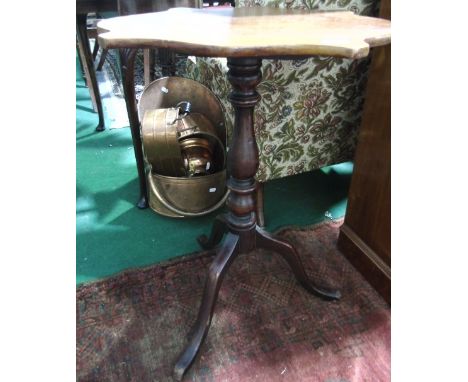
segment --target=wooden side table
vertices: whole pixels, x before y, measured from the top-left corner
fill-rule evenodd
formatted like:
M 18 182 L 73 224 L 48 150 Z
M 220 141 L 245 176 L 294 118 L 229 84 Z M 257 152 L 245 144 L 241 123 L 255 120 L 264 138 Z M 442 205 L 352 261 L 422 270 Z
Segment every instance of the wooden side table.
M 265 248 L 277 252 L 287 261 L 298 280 L 306 290 L 322 298 L 331 300 L 340 298 L 340 292 L 317 286 L 308 277 L 296 251 L 289 243 L 276 238 L 257 226 L 255 208 L 256 173 L 259 161 L 253 125 L 253 111 L 260 97 L 255 89 L 261 80 L 261 58 L 293 58 L 323 55 L 352 58 L 360 58 L 368 55 L 370 47 L 388 44 L 390 40 L 390 21 L 354 15 L 352 12 L 314 12 L 266 8 L 229 8 L 206 11 L 195 9 L 176 8 L 165 12 L 115 18 L 102 21 L 98 24 L 99 42 L 103 47 L 126 49 L 130 52 L 138 48 L 168 48 L 186 54 L 215 57 L 227 57 L 229 70 L 228 77 L 233 89 L 229 97 L 235 111 L 235 119 L 232 142 L 228 154 L 228 164 L 230 196 L 227 201 L 228 214 L 216 217 L 210 237 L 200 237 L 199 242 L 203 248 L 215 248 L 216 256 L 210 267 L 197 320 L 191 332 L 191 337 L 175 366 L 174 375 L 179 381 L 193 361 L 208 332 L 221 283 L 230 265 L 238 254 L 247 253 L 257 248 Z M 138 131 L 134 131 L 134 142 L 141 148 Z M 214 28 L 218 33 L 209 33 Z M 135 113 L 136 123 L 139 117 Z

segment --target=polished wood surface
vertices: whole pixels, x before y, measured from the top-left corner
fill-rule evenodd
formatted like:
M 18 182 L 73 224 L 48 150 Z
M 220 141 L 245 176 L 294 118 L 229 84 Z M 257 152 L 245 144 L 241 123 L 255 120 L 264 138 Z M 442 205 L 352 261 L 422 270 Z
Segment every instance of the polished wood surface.
M 356 152 L 353 174 L 349 192 L 347 209 L 344 223 L 341 229 L 339 239 L 339 247 L 348 259 L 381 294 L 390 303 L 391 265 L 391 168 L 390 164 L 391 154 L 391 131 L 390 127 L 391 115 L 390 105 L 391 55 L 391 49 L 389 45 L 375 49 L 373 53 L 359 140 Z M 381 8 L 381 17 L 390 17 L 389 0 L 383 0 Z
M 249 7 L 247 8 L 224 8 L 207 10 L 183 8 L 175 8 L 162 12 L 114 18 L 101 21 L 98 25 L 100 45 L 106 48 L 133 47 L 152 47 L 169 48 L 179 52 L 202 56 L 241 57 L 299 56 L 322 55 L 356 58 L 368 56 L 370 47 L 388 44 L 390 40 L 390 22 L 386 20 L 356 15 L 351 12 L 314 12 L 263 7 Z

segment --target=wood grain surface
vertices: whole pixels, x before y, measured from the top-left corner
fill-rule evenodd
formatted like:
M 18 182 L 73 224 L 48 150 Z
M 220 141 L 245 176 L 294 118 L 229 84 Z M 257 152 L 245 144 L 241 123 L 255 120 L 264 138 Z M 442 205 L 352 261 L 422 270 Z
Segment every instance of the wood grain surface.
M 105 19 L 98 24 L 99 42 L 104 48 L 147 48 L 151 47 L 168 48 L 181 52 L 201 56 L 226 57 L 265 57 L 322 55 L 353 58 L 360 58 L 368 55 L 370 47 L 384 45 L 390 43 L 390 21 L 376 18 L 355 15 L 351 12 L 312 12 L 305 10 L 293 10 L 262 7 L 251 7 L 247 8 L 196 9 L 186 8 L 174 8 L 167 11 Z

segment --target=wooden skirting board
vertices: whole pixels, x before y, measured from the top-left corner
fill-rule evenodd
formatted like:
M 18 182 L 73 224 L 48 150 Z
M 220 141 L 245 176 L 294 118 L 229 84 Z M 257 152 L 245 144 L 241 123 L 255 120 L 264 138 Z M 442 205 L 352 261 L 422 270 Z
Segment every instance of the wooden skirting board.
M 338 243 L 338 247 L 345 253 L 347 258 L 356 269 L 364 275 L 367 280 L 382 296 L 390 305 L 391 289 L 391 267 L 385 263 L 349 226 L 344 223 L 341 227 Z

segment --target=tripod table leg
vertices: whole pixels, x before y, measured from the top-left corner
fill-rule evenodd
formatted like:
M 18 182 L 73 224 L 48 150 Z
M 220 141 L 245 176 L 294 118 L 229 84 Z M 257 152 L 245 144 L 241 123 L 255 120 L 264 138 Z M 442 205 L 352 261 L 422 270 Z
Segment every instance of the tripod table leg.
M 336 300 L 341 298 L 341 293 L 336 290 L 332 290 L 315 285 L 308 277 L 299 256 L 293 246 L 286 242 L 278 239 L 272 235 L 257 226 L 256 229 L 256 242 L 257 248 L 263 248 L 272 250 L 282 256 L 287 262 L 291 268 L 295 276 L 300 283 L 307 291 L 327 300 Z
M 197 238 L 199 245 L 204 249 L 213 249 L 216 245 L 220 243 L 223 237 L 228 230 L 227 221 L 225 215 L 218 215 L 215 219 L 213 223 L 212 230 L 210 236 L 202 235 Z
M 210 266 L 208 276 L 206 281 L 201 305 L 196 322 L 191 332 L 193 333 L 192 337 L 179 358 L 174 369 L 174 376 L 176 380 L 180 381 L 188 368 L 189 368 L 198 352 L 205 338 L 210 326 L 219 290 L 224 276 L 232 262 L 238 253 L 238 248 L 239 236 L 231 233 L 228 233 L 222 246 L 217 250 L 217 254 L 213 262 Z

